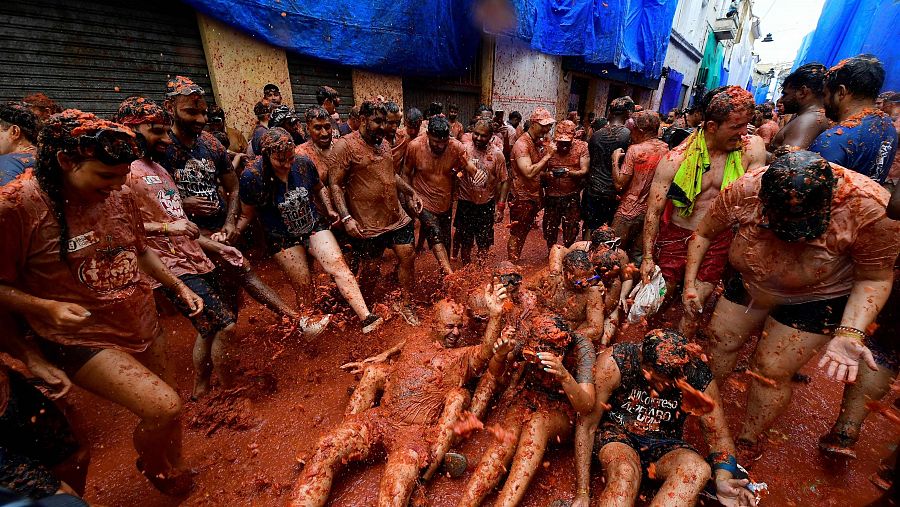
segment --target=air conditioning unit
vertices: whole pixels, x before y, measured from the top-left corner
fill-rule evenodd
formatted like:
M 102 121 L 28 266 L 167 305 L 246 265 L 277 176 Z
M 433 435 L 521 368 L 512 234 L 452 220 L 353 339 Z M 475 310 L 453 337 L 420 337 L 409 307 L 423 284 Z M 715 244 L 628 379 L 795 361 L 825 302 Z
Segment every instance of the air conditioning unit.
M 713 29 L 714 35 L 717 41 L 732 40 L 735 38 L 737 30 L 737 22 L 734 16 L 730 17 L 716 19 L 713 25 Z

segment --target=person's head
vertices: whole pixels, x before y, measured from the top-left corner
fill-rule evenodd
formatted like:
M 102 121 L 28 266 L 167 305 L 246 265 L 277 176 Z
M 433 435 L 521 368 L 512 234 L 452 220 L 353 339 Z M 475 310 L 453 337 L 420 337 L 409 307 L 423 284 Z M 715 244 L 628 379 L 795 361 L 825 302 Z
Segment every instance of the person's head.
M 411 138 L 415 138 L 419 133 L 422 124 L 424 119 L 423 113 L 417 108 L 413 107 L 408 110 L 405 119 L 405 124 L 407 132 Z
M 620 277 L 622 268 L 622 258 L 617 248 L 598 248 L 600 249 L 591 250 L 588 254 L 594 270 L 594 274 L 599 276 L 605 284 Z
M 522 120 L 522 114 L 518 111 L 512 111 L 508 117 L 508 122 L 512 127 L 517 128 Z
M 596 131 L 608 124 L 608 122 L 607 118 L 601 116 L 595 120 L 594 121 L 591 126 L 591 128 L 595 131 Z
M 566 118 L 567 120 L 572 122 L 577 125 L 580 121 L 580 117 L 579 116 L 578 111 L 569 111 Z
M 542 352 L 549 352 L 561 357 L 565 355 L 573 339 L 571 329 L 561 316 L 551 313 L 542 313 L 527 322 L 527 336 L 522 351 L 523 355 L 527 361 L 535 361 L 536 354 Z
M 208 107 L 204 97 L 205 90 L 188 78 L 181 76 L 168 80 L 165 104 L 166 109 L 172 117 L 174 128 L 179 135 L 196 137 L 201 134 L 207 122 Z
M 260 155 L 263 159 L 264 165 L 267 164 L 277 173 L 285 174 L 290 172 L 294 159 L 294 150 L 296 146 L 292 136 L 286 129 L 279 127 L 275 127 L 267 130 L 260 140 Z
M 395 139 L 397 131 L 402 123 L 402 113 L 398 104 L 392 101 L 384 102 L 385 109 L 387 113 L 385 127 L 385 133 L 386 137 L 392 140 Z
M 623 96 L 615 99 L 610 103 L 608 117 L 609 122 L 615 124 L 624 124 L 635 110 L 635 104 L 630 96 Z
M 381 144 L 385 137 L 386 133 L 387 112 L 384 104 L 371 101 L 365 101 L 360 106 L 360 135 L 368 144 L 376 146 Z
M 659 116 L 651 111 L 641 111 L 633 114 L 632 117 L 634 128 L 632 131 L 632 142 L 637 143 L 657 137 L 660 125 Z
M 38 119 L 34 112 L 22 102 L 10 102 L 0 106 L 0 155 L 5 155 L 29 147 L 35 143 L 37 139 Z
M 826 72 L 824 79 L 824 104 L 826 116 L 833 121 L 841 121 L 847 116 L 854 113 L 856 104 L 873 106 L 885 80 L 885 71 L 881 62 L 874 56 L 870 54 L 863 54 L 840 61 Z
M 556 143 L 557 149 L 563 155 L 567 154 L 571 149 L 577 127 L 577 124 L 571 120 L 567 119 L 559 123 L 556 127 L 553 138 Z
M 459 113 L 459 106 L 452 103 L 448 105 L 448 118 L 451 122 L 455 122 L 457 120 Z
M 263 91 L 263 98 L 273 105 L 278 106 L 282 104 L 282 95 L 278 86 L 271 83 L 264 86 Z
M 46 121 L 50 115 L 59 113 L 63 109 L 51 99 L 42 93 L 38 92 L 27 96 L 22 99 L 22 103 L 30 108 L 40 122 Z
M 327 86 L 321 86 L 317 89 L 316 98 L 318 105 L 324 108 L 331 115 L 335 113 L 337 107 L 340 105 L 341 101 L 338 93 L 334 88 Z
M 497 276 L 497 281 L 506 288 L 506 292 L 510 299 L 515 300 L 520 293 L 521 286 L 523 279 L 520 268 L 508 260 L 506 261 L 501 261 L 496 267 L 494 271 Z
M 836 179 L 829 163 L 818 154 L 803 150 L 786 153 L 780 156 L 771 163 L 762 177 L 759 193 L 759 199 L 763 207 L 763 216 L 764 222 L 759 226 L 770 230 L 777 238 L 787 242 L 809 241 L 819 237 L 826 231 L 830 222 L 832 197 Z
M 485 119 L 478 119 L 475 123 L 472 130 L 472 137 L 473 143 L 478 150 L 483 151 L 487 149 L 493 134 L 492 126 L 490 121 Z
M 450 126 L 448 120 L 441 116 L 435 116 L 429 121 L 427 133 L 429 147 L 433 154 L 440 156 L 446 151 L 450 138 Z
M 321 149 L 327 150 L 331 147 L 333 140 L 332 126 L 328 112 L 322 106 L 314 106 L 307 109 L 305 117 L 306 119 L 306 129 L 309 136 L 313 143 Z
M 588 252 L 581 250 L 573 250 L 564 256 L 563 261 L 563 274 L 567 284 L 570 289 L 583 290 L 589 287 L 591 283 L 591 279 L 594 275 L 594 268 L 589 256 Z
M 755 112 L 755 105 L 753 97 L 750 92 L 738 86 L 724 86 L 712 90 L 705 95 L 701 104 L 704 120 L 702 124 L 708 146 L 712 149 L 717 149 L 723 151 L 735 151 L 742 148 L 742 137 L 747 134 L 748 123 L 753 119 Z
M 700 106 L 695 104 L 689 107 L 685 111 L 685 121 L 686 127 L 690 128 L 694 128 L 698 127 L 702 124 L 703 118 L 703 111 Z
M 211 133 L 222 132 L 226 132 L 225 114 L 221 107 L 214 105 L 209 105 L 207 112 L 207 128 Z
M 605 247 L 614 249 L 618 248 L 618 245 L 621 240 L 616 234 L 614 229 L 609 226 L 604 224 L 591 232 L 591 250 L 593 250 Z
M 783 108 L 783 112 L 789 114 L 797 114 L 806 106 L 822 103 L 824 91 L 824 78 L 827 70 L 824 65 L 817 63 L 808 63 L 799 67 L 787 76 L 782 83 L 782 95 L 779 100 Z
M 776 103 L 775 109 L 779 117 L 783 116 L 786 112 L 785 108 L 784 103 L 783 101 L 779 99 Z
M 115 121 L 129 128 L 136 134 L 136 138 L 143 149 L 144 155 L 156 159 L 163 158 L 172 141 L 168 131 L 171 124 L 171 118 L 164 108 L 150 99 L 142 97 L 133 96 L 128 98 L 120 104 L 115 117 Z
M 279 127 L 284 129 L 290 133 L 295 143 L 302 143 L 304 138 L 303 125 L 303 121 L 290 106 L 284 105 L 279 105 L 272 110 L 268 124 L 269 129 Z
M 668 113 L 666 117 L 666 122 L 668 123 L 672 123 L 675 121 L 678 111 L 677 109 L 673 108 Z
M 427 115 L 430 121 L 432 117 L 443 114 L 443 104 L 440 102 L 432 102 L 429 106 Z
M 879 109 L 884 110 L 885 98 L 895 92 L 890 91 L 886 91 L 879 94 L 875 101 L 875 107 Z
M 554 123 L 554 119 L 551 113 L 546 109 L 542 107 L 537 107 L 531 115 L 529 119 L 529 123 L 528 132 L 534 140 L 540 139 L 549 133 Z
M 354 132 L 359 130 L 360 121 L 359 108 L 358 106 L 353 106 L 350 111 L 348 117 L 347 123 L 349 128 Z
M 659 392 L 666 389 L 685 376 L 685 368 L 692 360 L 692 354 L 688 340 L 679 332 L 669 329 L 656 329 L 647 333 L 641 343 L 641 365 L 652 387 Z
M 73 109 L 69 109 L 48 118 L 39 133 L 34 173 L 40 187 L 50 198 L 60 230 L 60 256 L 64 262 L 68 254 L 69 234 L 65 211 L 66 202 L 98 203 L 108 198 L 112 192 L 120 190 L 125 183 L 130 169 L 130 164 L 143 156 L 134 133 L 123 125 L 98 118 L 93 114 Z
M 882 110 L 887 114 L 896 117 L 900 114 L 900 92 L 890 92 L 885 95 L 882 106 Z
M 468 316 L 464 306 L 454 301 L 447 299 L 442 299 L 435 304 L 434 309 L 434 322 L 432 330 L 432 336 L 433 340 L 439 343 L 445 348 L 452 348 L 457 346 L 461 338 L 467 323 Z
M 256 117 L 259 124 L 264 125 L 268 125 L 273 107 L 268 101 L 263 100 L 258 102 L 254 105 L 253 112 Z

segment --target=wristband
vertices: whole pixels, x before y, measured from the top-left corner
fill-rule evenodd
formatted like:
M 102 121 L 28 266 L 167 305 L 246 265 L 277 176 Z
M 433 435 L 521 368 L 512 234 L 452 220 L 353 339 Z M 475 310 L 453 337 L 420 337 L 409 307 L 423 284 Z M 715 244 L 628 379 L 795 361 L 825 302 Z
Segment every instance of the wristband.
M 169 224 L 168 222 L 164 222 L 163 225 L 163 233 L 167 235 L 169 234 Z
M 505 209 L 506 203 L 507 202 L 498 202 L 496 206 L 497 208 L 497 209 L 501 210 Z
M 868 336 L 865 332 L 855 328 L 846 326 L 840 326 L 835 329 L 834 337 L 842 335 L 857 339 L 862 342 Z
M 340 219 L 342 223 L 346 223 L 353 218 L 352 217 L 351 215 L 350 215 L 348 215 Z
M 707 461 L 711 466 L 713 474 L 718 470 L 724 470 L 730 473 L 735 478 L 739 473 L 738 465 L 735 456 L 722 452 L 713 452 L 708 455 Z

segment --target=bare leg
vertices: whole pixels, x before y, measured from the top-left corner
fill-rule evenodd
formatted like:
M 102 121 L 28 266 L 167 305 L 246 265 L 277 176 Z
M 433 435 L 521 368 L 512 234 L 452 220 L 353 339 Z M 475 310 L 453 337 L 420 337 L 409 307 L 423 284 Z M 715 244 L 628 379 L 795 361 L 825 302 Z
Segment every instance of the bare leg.
M 192 356 L 193 362 L 195 369 L 195 379 L 191 397 L 196 400 L 205 395 L 209 390 L 213 366 L 211 354 L 212 343 L 212 339 L 205 339 L 198 333 L 195 338 Z
M 304 302 L 310 305 L 313 301 L 312 280 L 307 259 L 306 249 L 302 246 L 298 245 L 280 251 L 273 256 L 280 267 L 288 277 L 291 284 L 295 291 L 296 301 L 298 308 L 304 306 Z
M 536 412 L 526 424 L 523 430 L 508 477 L 494 505 L 502 507 L 513 507 L 520 504 L 528 488 L 529 483 L 541 465 L 548 441 L 553 438 L 560 440 L 570 438 L 573 428 L 573 424 L 568 415 L 560 411 L 552 411 L 548 413 L 542 412 Z
M 686 338 L 691 339 L 694 337 L 699 326 L 700 314 L 694 315 L 687 311 L 685 311 L 682 316 L 679 325 L 679 329 Z M 704 306 L 716 285 L 710 283 L 697 280 L 695 286 L 698 292 L 698 296 Z
M 341 425 L 328 433 L 319 441 L 314 455 L 306 466 L 293 491 L 288 506 L 293 507 L 319 507 L 324 505 L 328 499 L 335 475 L 339 467 L 350 461 L 356 461 L 366 459 L 374 443 L 367 426 L 357 421 L 344 421 Z
M 419 321 L 413 309 L 411 297 L 412 286 L 415 281 L 415 253 L 412 245 L 407 244 L 405 245 L 394 245 L 393 250 L 398 257 L 399 263 L 398 277 L 400 282 L 402 303 L 405 308 L 401 310 L 404 314 L 404 317 L 410 325 L 419 326 Z
M 700 455 L 690 449 L 677 449 L 666 454 L 656 462 L 656 474 L 665 481 L 658 491 L 652 502 L 650 507 L 667 507 L 690 506 L 695 505 L 701 492 L 711 477 L 711 468 Z
M 442 243 L 437 243 L 432 248 L 433 253 L 439 264 L 444 275 L 448 275 L 454 273 L 450 263 L 447 251 L 445 247 Z
M 362 377 L 354 390 L 347 407 L 345 415 L 357 414 L 373 407 L 379 392 L 383 390 L 387 376 L 387 366 L 382 364 L 368 366 L 364 369 Z
M 469 409 L 477 418 L 482 419 L 495 392 L 497 384 L 497 380 L 490 372 L 486 372 L 479 380 L 472 398 L 471 404 Z
M 598 504 L 605 507 L 632 507 L 639 492 L 642 473 L 640 460 L 635 450 L 623 443 L 613 442 L 605 445 L 601 448 L 598 454 L 606 481 L 606 485 L 601 494 Z
M 517 411 L 510 414 L 503 423 L 503 428 L 513 436 L 509 442 L 495 441 L 486 451 L 473 474 L 458 504 L 459 507 L 476 507 L 482 504 L 484 499 L 499 483 L 513 459 L 522 429 L 519 417 L 521 413 Z
M 234 356 L 233 352 L 234 332 L 235 324 L 230 324 L 215 335 L 212 340 L 210 353 L 213 366 L 213 370 L 217 373 L 222 384 L 227 389 L 231 388 L 235 386 Z
M 717 380 L 721 383 L 734 369 L 739 352 L 751 334 L 760 329 L 768 313 L 769 309 L 751 309 L 728 300 L 723 297 L 718 300 L 708 327 L 711 335 L 710 348 L 710 366 Z
M 357 281 L 345 263 L 336 240 L 330 231 L 321 231 L 310 236 L 310 252 L 322 265 L 326 272 L 332 276 L 338 288 L 342 295 L 360 319 L 364 320 L 370 312 L 361 293 Z
M 863 366 L 859 368 L 857 378 L 855 383 L 844 385 L 843 398 L 838 418 L 831 429 L 830 433 L 847 437 L 854 442 L 858 439 L 860 428 L 870 412 L 866 406 L 866 400 L 879 400 L 887 394 L 893 381 L 896 376 L 895 372 L 879 364 L 879 369 L 875 371 Z
M 783 325 L 770 318 L 766 321 L 765 331 L 754 354 L 751 367 L 760 375 L 774 381 L 774 387 L 753 379 L 749 391 L 746 420 L 739 438 L 754 443 L 760 434 L 769 428 L 776 418 L 782 414 L 790 401 L 792 393 L 791 377 L 805 364 L 809 361 L 819 348 L 828 342 L 829 336 L 805 332 Z
M 438 430 L 438 434 L 432 447 L 432 462 L 429 467 L 423 475 L 423 479 L 427 481 L 431 478 L 443 460 L 445 455 L 450 448 L 454 441 L 454 433 L 452 427 L 457 422 L 465 407 L 469 404 L 470 398 L 468 391 L 462 388 L 458 388 L 449 392 L 446 397 L 443 410 L 437 426 Z
M 390 454 L 380 483 L 377 507 L 406 507 L 419 473 L 419 456 L 414 450 L 408 449 L 403 451 L 395 452 Z

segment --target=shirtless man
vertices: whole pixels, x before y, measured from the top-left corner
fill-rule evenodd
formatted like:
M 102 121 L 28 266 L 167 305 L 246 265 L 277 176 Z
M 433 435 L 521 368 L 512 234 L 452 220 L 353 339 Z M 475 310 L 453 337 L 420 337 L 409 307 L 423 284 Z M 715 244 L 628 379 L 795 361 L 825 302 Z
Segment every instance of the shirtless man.
M 604 333 L 604 312 L 606 288 L 600 279 L 595 276 L 595 268 L 588 253 L 581 250 L 575 250 L 565 255 L 563 259 L 561 272 L 552 271 L 541 280 L 538 292 L 543 305 L 563 317 L 573 330 L 593 340 L 598 340 Z
M 762 139 L 756 136 L 747 136 L 747 125 L 754 115 L 753 95 L 739 87 L 731 86 L 713 89 L 703 98 L 704 123 L 683 143 L 659 162 L 651 187 L 643 233 L 644 247 L 641 273 L 644 283 L 649 283 L 657 264 L 662 271 L 667 287 L 667 296 L 671 296 L 684 275 L 688 242 L 707 209 L 721 190 L 743 175 L 745 171 L 763 166 L 766 160 L 766 151 Z M 697 282 L 698 296 L 701 302 L 705 303 L 724 271 L 732 235 L 731 231 L 725 231 L 716 239 L 703 260 Z M 691 338 L 697 330 L 697 316 L 695 310 L 686 308 L 679 326 L 682 334 Z M 704 158 L 710 162 L 707 167 L 703 162 Z
M 422 200 L 423 205 L 418 214 L 421 224 L 420 234 L 425 235 L 443 273 L 447 276 L 453 272 L 449 259 L 448 249 L 450 244 L 453 193 L 457 187 L 457 178 L 469 178 L 475 187 L 482 187 L 487 181 L 487 173 L 469 160 L 465 147 L 461 142 L 451 137 L 451 126 L 443 116 L 436 116 L 431 119 L 428 126 L 427 136 L 421 136 L 410 142 L 404 165 L 404 178 Z
M 464 323 L 462 307 L 446 300 L 437 304 L 437 318 L 430 336 L 413 338 L 402 343 L 399 358 L 391 365 L 382 363 L 368 366 L 348 405 L 347 416 L 343 422 L 320 439 L 315 452 L 295 487 L 288 505 L 295 507 L 320 506 L 326 504 L 336 472 L 347 462 L 366 459 L 376 447 L 384 447 L 387 452 L 387 464 L 381 480 L 377 505 L 402 507 L 407 505 L 413 487 L 422 469 L 442 460 L 452 436 L 452 427 L 469 399 L 462 385 L 482 372 L 490 359 L 490 368 L 499 376 L 504 361 L 514 342 L 498 339 L 505 295 L 501 287 L 490 296 L 491 317 L 482 344 L 459 348 L 446 348 L 455 341 Z M 379 406 L 373 408 L 379 391 L 383 392 Z
M 508 258 L 513 262 L 518 262 L 526 239 L 542 206 L 541 175 L 555 151 L 552 144 L 544 145 L 543 138 L 551 130 L 554 120 L 549 111 L 542 107 L 537 107 L 529 119 L 529 128 L 517 140 L 510 155 L 512 162 L 512 198 L 509 204 L 510 212 L 510 234 L 507 247 Z
M 767 147 L 779 129 L 778 123 L 774 121 L 774 104 L 767 102 L 757 106 L 757 120 L 755 134 L 763 139 Z
M 785 114 L 793 114 L 791 121 L 778 131 L 767 146 L 772 153 L 782 146 L 790 146 L 806 150 L 819 134 L 829 127 L 829 122 L 825 115 L 824 104 L 824 77 L 826 70 L 825 66 L 818 63 L 810 63 L 801 66 L 785 78 L 782 87 L 782 95 L 780 102 L 783 106 Z
M 418 325 L 419 321 L 412 306 L 410 291 L 414 280 L 415 260 L 413 244 L 414 232 L 412 221 L 401 205 L 397 190 L 404 190 L 406 196 L 413 201 L 412 208 L 421 210 L 421 201 L 411 188 L 402 189 L 401 179 L 395 172 L 390 146 L 385 140 L 387 113 L 384 104 L 367 101 L 360 106 L 360 130 L 348 135 L 335 142 L 332 155 L 332 164 L 329 168 L 329 181 L 334 206 L 340 215 L 346 231 L 351 238 L 354 254 L 362 259 L 373 260 L 381 258 L 385 248 L 391 248 L 399 259 L 398 276 L 401 288 L 401 300 L 397 309 L 410 325 Z
M 448 105 L 448 113 L 447 118 L 450 125 L 450 137 L 460 140 L 465 130 L 463 124 L 458 121 L 459 111 L 459 106 L 452 103 Z

